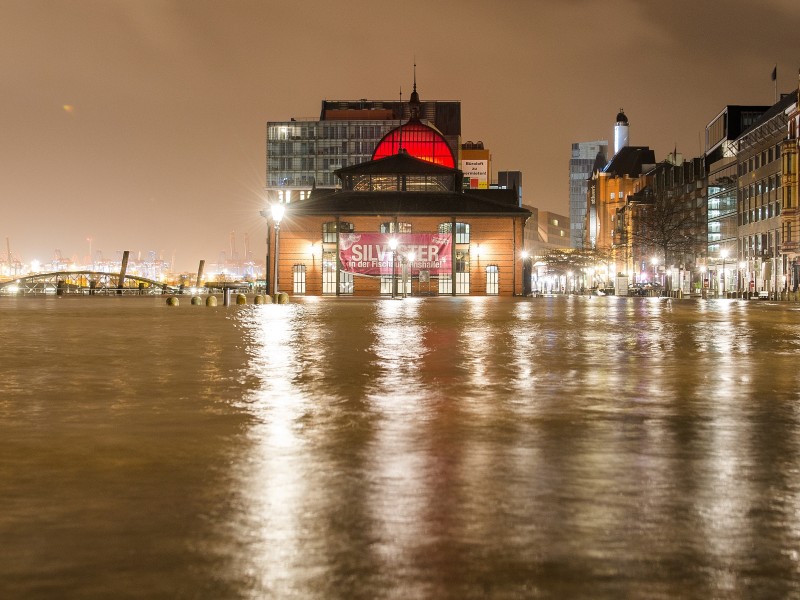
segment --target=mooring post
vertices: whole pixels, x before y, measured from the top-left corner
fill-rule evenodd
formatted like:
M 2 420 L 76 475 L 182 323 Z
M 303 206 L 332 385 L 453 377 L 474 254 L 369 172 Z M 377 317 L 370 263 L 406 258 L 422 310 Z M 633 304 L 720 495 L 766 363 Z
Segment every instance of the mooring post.
M 123 252 L 123 256 L 121 266 L 118 282 L 118 295 L 121 295 L 123 290 L 129 256 L 129 251 L 127 250 Z
M 201 287 L 202 279 L 204 272 L 204 270 L 205 260 L 200 260 L 197 274 L 196 285 L 195 287 L 199 289 Z

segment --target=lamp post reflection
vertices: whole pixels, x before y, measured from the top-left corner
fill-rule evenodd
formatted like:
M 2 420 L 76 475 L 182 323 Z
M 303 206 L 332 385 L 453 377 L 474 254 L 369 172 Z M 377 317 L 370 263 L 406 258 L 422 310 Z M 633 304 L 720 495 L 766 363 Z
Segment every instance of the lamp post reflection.
M 652 283 L 655 284 L 657 283 L 658 257 L 654 257 L 651 259 L 651 263 L 653 266 L 653 274 Z

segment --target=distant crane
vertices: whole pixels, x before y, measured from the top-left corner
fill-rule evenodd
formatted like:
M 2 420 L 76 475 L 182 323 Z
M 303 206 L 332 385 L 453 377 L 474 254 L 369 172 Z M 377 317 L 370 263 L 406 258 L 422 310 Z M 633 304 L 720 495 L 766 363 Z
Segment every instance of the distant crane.
M 238 257 L 236 253 L 236 246 L 235 231 L 231 231 L 230 236 L 230 261 L 232 262 L 237 261 Z
M 20 260 L 11 251 L 10 239 L 9 237 L 6 238 L 7 254 L 7 264 L 10 272 L 13 267 L 14 276 L 18 275 L 21 270 L 22 265 Z

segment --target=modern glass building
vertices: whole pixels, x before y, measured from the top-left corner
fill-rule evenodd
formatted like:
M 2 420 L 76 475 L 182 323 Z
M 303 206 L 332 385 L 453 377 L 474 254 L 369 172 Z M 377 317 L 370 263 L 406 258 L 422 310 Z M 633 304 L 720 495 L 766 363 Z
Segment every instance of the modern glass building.
M 597 160 L 602 160 L 601 167 L 605 165 L 608 148 L 608 143 L 606 140 L 572 143 L 572 155 L 569 166 L 570 248 L 583 248 L 585 237 L 585 225 L 587 206 L 587 194 L 588 182 Z

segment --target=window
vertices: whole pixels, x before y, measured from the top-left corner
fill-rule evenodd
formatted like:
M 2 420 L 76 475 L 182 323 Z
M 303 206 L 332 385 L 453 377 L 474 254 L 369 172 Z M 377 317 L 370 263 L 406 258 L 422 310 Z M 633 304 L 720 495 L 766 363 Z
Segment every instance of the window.
M 392 234 L 393 233 L 412 233 L 412 228 L 411 223 L 397 222 L 386 222 L 380 224 L 380 232 Z
M 462 294 L 469 294 L 470 288 L 470 268 L 469 253 L 465 251 L 456 251 L 455 271 L 456 269 L 455 291 L 457 295 Z
M 392 282 L 393 278 L 390 274 L 385 276 L 381 276 L 380 283 L 380 293 L 383 295 L 392 295 Z M 398 271 L 395 276 L 395 295 L 403 295 L 403 279 L 400 272 Z M 412 295 L 412 280 L 410 277 L 405 280 L 405 295 Z
M 339 276 L 340 283 L 339 284 L 339 291 L 340 295 L 352 295 L 354 292 L 354 278 L 353 274 L 345 271 L 340 271 Z
M 495 265 L 490 265 L 486 267 L 486 295 L 499 295 L 499 268 Z
M 470 225 L 467 223 L 456 223 L 455 244 L 466 244 L 470 243 Z M 452 233 L 452 223 L 440 223 L 438 229 L 438 233 L 444 234 L 448 233 Z
M 336 268 L 337 264 L 335 252 L 323 252 L 323 274 L 322 294 L 336 295 Z
M 337 231 L 336 222 L 328 222 L 323 224 L 322 229 L 322 239 L 323 243 L 337 243 Z
M 295 264 L 293 267 L 293 294 L 306 294 L 306 266 L 302 264 Z
M 452 293 L 452 282 L 450 274 L 440 274 L 438 277 L 438 293 L 444 295 L 448 295 Z
M 351 223 L 342 221 L 338 223 L 338 228 L 336 222 L 331 222 L 323 223 L 322 230 L 322 239 L 323 243 L 336 243 L 338 238 L 338 232 L 346 233 L 350 233 L 354 232 L 354 225 Z
M 455 244 L 466 244 L 470 243 L 470 225 L 467 223 L 456 223 L 456 227 Z

